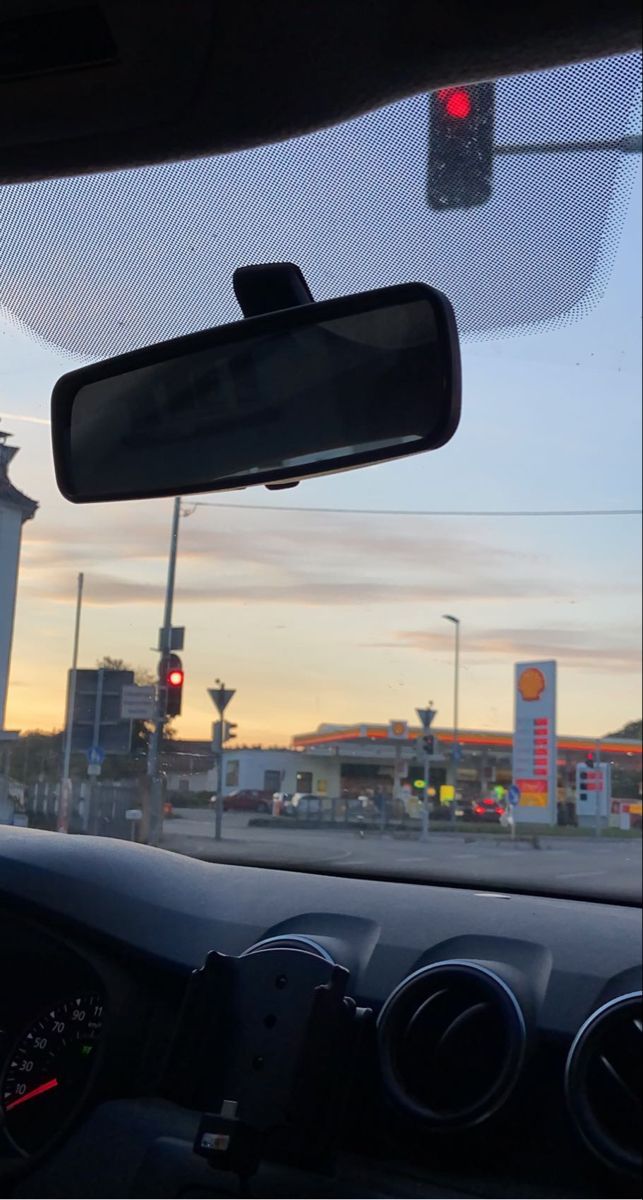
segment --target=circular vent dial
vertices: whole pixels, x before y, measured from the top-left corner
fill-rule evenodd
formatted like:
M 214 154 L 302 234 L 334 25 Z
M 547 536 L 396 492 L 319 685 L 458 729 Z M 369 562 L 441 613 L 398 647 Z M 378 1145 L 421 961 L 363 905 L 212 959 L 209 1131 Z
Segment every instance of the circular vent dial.
M 571 1047 L 566 1068 L 566 1093 L 570 1112 L 586 1144 L 609 1166 L 635 1174 L 642 1170 L 641 1142 L 642 1112 L 643 1004 L 641 992 L 633 992 L 610 1001 L 592 1014 L 580 1029 Z
M 491 970 L 477 963 L 451 960 L 420 969 L 403 981 L 387 1000 L 377 1023 L 382 1071 L 387 1090 L 402 1108 L 425 1121 L 438 1126 L 462 1127 L 484 1120 L 504 1102 L 518 1075 L 524 1054 L 526 1030 L 519 1002 L 507 984 Z

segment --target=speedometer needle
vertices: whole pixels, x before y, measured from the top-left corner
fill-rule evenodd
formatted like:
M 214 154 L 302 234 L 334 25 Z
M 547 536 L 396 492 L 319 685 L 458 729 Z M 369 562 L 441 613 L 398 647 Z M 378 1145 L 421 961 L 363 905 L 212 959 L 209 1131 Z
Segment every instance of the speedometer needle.
M 49 1091 L 58 1086 L 58 1080 L 55 1078 L 49 1080 L 28 1092 L 25 1093 L 10 1103 L 5 1105 L 5 1111 L 8 1112 L 18 1106 L 40 1095 Z

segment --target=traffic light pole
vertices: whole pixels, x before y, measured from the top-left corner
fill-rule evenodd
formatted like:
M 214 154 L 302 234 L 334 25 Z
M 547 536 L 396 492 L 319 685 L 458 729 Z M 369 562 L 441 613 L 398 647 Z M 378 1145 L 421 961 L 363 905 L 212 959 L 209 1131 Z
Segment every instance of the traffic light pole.
M 154 720 L 148 748 L 147 775 L 150 781 L 150 844 L 157 845 L 160 838 L 162 812 L 159 767 L 161 742 L 166 713 L 166 688 L 162 680 L 162 664 L 171 647 L 172 616 L 178 545 L 178 534 L 181 511 L 181 499 L 177 496 L 174 501 L 170 540 L 163 625 L 161 635 L 160 655 Z
M 220 841 L 222 837 L 223 811 L 224 796 L 223 791 L 224 786 L 223 773 L 224 767 L 223 756 L 223 730 L 224 724 L 223 717 L 217 724 L 214 749 L 216 770 L 217 786 L 215 805 L 215 840 Z

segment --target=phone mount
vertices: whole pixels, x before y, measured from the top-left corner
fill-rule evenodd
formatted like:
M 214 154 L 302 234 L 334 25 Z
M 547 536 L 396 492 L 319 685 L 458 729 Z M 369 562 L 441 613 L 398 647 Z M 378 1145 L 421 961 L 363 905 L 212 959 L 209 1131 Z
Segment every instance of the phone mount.
M 260 947 L 236 959 L 212 952 L 190 981 L 167 1071 L 165 1094 L 202 1114 L 193 1150 L 218 1169 L 231 1171 L 244 1180 L 254 1175 L 263 1159 L 324 1172 L 332 1170 L 362 1032 L 372 1014 L 346 995 L 349 972 L 312 952 L 280 947 Z

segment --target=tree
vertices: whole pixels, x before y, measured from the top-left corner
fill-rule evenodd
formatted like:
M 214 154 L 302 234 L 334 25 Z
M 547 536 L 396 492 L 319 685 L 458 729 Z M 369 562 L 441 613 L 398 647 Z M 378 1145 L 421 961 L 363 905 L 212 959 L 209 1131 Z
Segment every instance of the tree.
M 7 743 L 9 757 L 8 770 L 12 779 L 27 784 L 32 784 L 39 780 L 51 782 L 58 782 L 60 778 L 63 736 L 62 732 L 47 733 L 37 730 L 24 732 L 15 742 Z
M 634 740 L 643 740 L 643 719 L 638 719 L 627 722 L 622 728 L 615 732 L 608 735 L 608 737 L 629 739 Z

